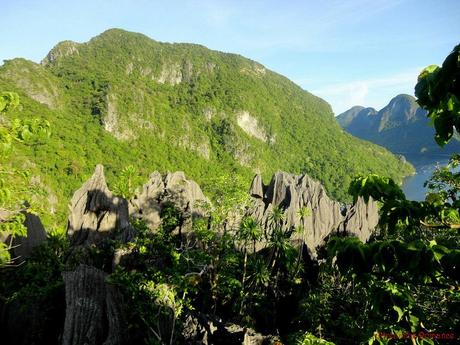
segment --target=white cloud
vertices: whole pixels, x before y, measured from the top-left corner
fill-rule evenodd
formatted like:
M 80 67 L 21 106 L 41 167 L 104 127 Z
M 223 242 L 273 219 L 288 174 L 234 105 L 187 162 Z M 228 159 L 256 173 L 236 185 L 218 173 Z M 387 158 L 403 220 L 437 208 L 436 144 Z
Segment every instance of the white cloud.
M 372 107 L 379 109 L 386 105 L 395 95 L 402 93 L 413 94 L 413 89 L 416 83 L 418 74 L 422 68 L 417 68 L 412 70 L 396 74 L 386 77 L 380 77 L 368 79 L 358 80 L 342 83 L 334 83 L 311 90 L 312 93 L 321 97 L 328 101 L 331 105 L 336 115 L 341 113 L 355 105 L 360 105 L 368 107 Z

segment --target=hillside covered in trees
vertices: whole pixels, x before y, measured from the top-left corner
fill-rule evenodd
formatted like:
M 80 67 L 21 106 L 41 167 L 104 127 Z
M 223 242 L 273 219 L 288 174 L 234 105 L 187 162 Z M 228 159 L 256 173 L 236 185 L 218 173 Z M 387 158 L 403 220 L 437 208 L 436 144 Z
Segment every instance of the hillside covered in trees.
M 22 105 L 3 117 L 23 119 L 40 118 L 49 122 L 52 134 L 45 142 L 35 145 L 19 145 L 15 154 L 14 167 L 19 168 L 27 167 L 48 193 L 47 209 L 57 214 L 58 224 L 63 224 L 67 210 L 65 206 L 74 191 L 91 174 L 96 164 L 104 164 L 110 185 L 115 183 L 113 177 L 131 165 L 144 180 L 153 170 L 166 171 L 182 170 L 206 189 L 209 179 L 227 174 L 236 174 L 249 182 L 257 171 L 266 179 L 278 170 L 307 174 L 321 181 L 334 197 L 344 201 L 350 200 L 346 192 L 352 177 L 359 173 L 375 173 L 392 177 L 397 181 L 414 170 L 408 165 L 400 162 L 385 149 L 363 142 L 343 132 L 334 120 L 330 106 L 323 100 L 305 91 L 284 77 L 273 72 L 258 63 L 237 55 L 218 52 L 194 44 L 171 44 L 157 42 L 143 35 L 112 28 L 86 43 L 64 42 L 57 44 L 40 65 L 20 58 L 8 61 L 0 68 L 0 90 L 18 92 Z M 45 218 L 46 225 L 54 222 Z
M 140 136 L 155 128 L 155 117 L 147 122 L 122 123 L 139 117 L 139 113 L 120 112 L 111 100 L 120 100 L 122 93 L 110 94 L 115 85 L 90 83 L 79 73 L 91 71 L 91 65 L 67 71 L 62 62 L 85 54 L 96 41 L 126 33 L 112 30 L 82 46 L 67 42 L 52 50 L 42 66 L 16 59 L 2 66 L 2 84 L 10 90 L 0 93 L 0 332 L 6 344 L 118 345 L 135 344 L 275 345 L 428 344 L 458 343 L 460 334 L 460 171 L 460 154 L 453 154 L 447 166 L 438 168 L 428 182 L 429 193 L 423 202 L 409 201 L 392 178 L 367 171 L 351 179 L 347 189 L 349 203 L 335 201 L 326 187 L 306 173 L 275 172 L 268 183 L 257 173 L 249 184 L 244 175 L 262 167 L 240 161 L 237 148 L 246 134 L 250 145 L 259 145 L 261 156 L 272 155 L 266 165 L 286 163 L 290 155 L 272 152 L 283 143 L 281 132 L 267 130 L 253 108 L 228 118 L 227 112 L 218 113 L 228 121 L 211 146 L 210 156 L 198 158 L 199 146 L 175 147 L 178 131 L 159 132 L 158 136 Z M 434 139 L 439 146 L 446 146 L 460 128 L 460 48 L 458 44 L 440 66 L 430 66 L 422 71 L 415 89 L 418 101 L 435 125 Z M 405 166 L 386 151 L 340 133 L 334 118 L 317 116 L 311 124 L 321 120 L 341 140 L 358 143 L 374 154 L 371 161 L 381 155 L 386 159 L 382 166 Z M 154 85 L 170 88 L 181 87 L 187 73 L 161 72 Z M 149 164 L 159 157 L 169 167 L 184 164 L 186 172 L 159 172 Z M 311 97 L 297 88 L 289 100 L 290 107 Z M 316 128 L 315 141 L 325 140 L 323 150 L 330 150 L 327 134 Z M 196 118 L 188 124 L 210 121 L 210 131 L 217 114 L 211 111 L 202 121 Z M 342 163 L 323 164 L 318 174 L 334 166 L 338 175 Z M 280 121 L 283 130 L 300 128 L 301 120 L 296 128 Z M 197 183 L 190 178 L 195 173 L 203 180 Z M 91 52 L 97 57 L 105 51 L 99 48 Z M 23 78 L 34 70 L 35 79 Z M 269 76 L 290 82 L 265 70 Z M 357 173 L 363 167 L 354 161 Z

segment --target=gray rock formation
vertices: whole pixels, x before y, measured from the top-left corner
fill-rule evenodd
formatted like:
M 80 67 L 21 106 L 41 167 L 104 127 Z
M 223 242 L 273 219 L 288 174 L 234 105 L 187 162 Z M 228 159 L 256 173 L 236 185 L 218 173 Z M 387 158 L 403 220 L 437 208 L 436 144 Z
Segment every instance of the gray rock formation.
M 332 200 L 327 196 L 325 188 L 318 182 L 305 175 L 298 176 L 280 171 L 273 176 L 269 186 L 263 185 L 261 175 L 255 175 L 249 192 L 253 199 L 254 203 L 248 214 L 254 217 L 266 231 L 273 231 L 276 225 L 271 217 L 274 207 L 283 210 L 284 216 L 279 225 L 285 232 L 300 227 L 301 231 L 294 233 L 293 240 L 303 240 L 313 258 L 316 254 L 316 248 L 322 245 L 327 237 L 332 233 L 340 231 L 354 235 L 365 241 L 369 238 L 378 222 L 378 211 L 376 203 L 372 200 L 367 204 L 361 199 L 347 210 L 338 202 Z M 309 209 L 308 215 L 300 215 L 303 208 Z
M 16 236 L 12 239 L 11 233 L 0 233 L 0 241 L 7 245 L 10 251 L 12 262 L 17 264 L 22 262 L 31 255 L 35 247 L 43 243 L 46 239 L 46 232 L 39 217 L 33 214 L 27 212 L 23 212 L 25 219 L 23 223 L 27 230 L 26 236 Z M 0 223 L 7 220 L 10 215 L 10 213 L 0 210 Z
M 379 221 L 378 210 L 378 206 L 371 196 L 366 204 L 365 200 L 361 197 L 359 197 L 356 203 L 347 209 L 344 220 L 341 224 L 338 230 L 357 237 L 364 242 L 368 240 L 372 231 L 375 229 Z
M 106 345 L 119 345 L 124 343 L 124 335 L 123 330 L 125 330 L 122 311 L 121 311 L 118 293 L 114 287 L 106 283 L 107 274 L 102 271 L 90 266 L 81 265 L 74 271 L 62 273 L 65 285 L 66 311 L 62 345 L 78 345 L 82 344 L 93 345 L 99 344 Z
M 71 236 L 72 243 L 76 245 L 97 243 L 103 238 L 115 232 L 126 232 L 121 236 L 125 236 L 129 226 L 128 204 L 126 200 L 120 197 L 114 196 L 107 186 L 102 165 L 97 165 L 94 173 L 90 179 L 78 190 L 74 194 L 71 200 L 70 213 L 68 221 L 68 235 Z
M 182 336 L 186 344 L 201 345 L 267 345 L 272 344 L 278 339 L 275 337 L 270 335 L 266 336 L 256 332 L 252 329 L 231 323 L 225 323 L 220 319 L 203 314 L 198 313 L 194 315 L 190 314 L 185 319 L 182 331 Z
M 202 203 L 209 203 L 209 201 L 204 195 L 197 183 L 186 178 L 183 172 L 168 173 L 164 178 L 159 172 L 155 172 L 150 175 L 150 179 L 143 187 L 139 194 L 134 197 L 130 202 L 129 212 L 131 216 L 144 219 L 150 229 L 155 230 L 161 225 L 161 211 L 166 204 L 171 203 L 182 213 L 183 223 L 181 227 L 185 229 L 190 228 L 193 217 L 200 217 L 205 215 L 205 210 L 201 207 Z
M 45 241 L 47 236 L 44 228 L 39 217 L 31 213 L 25 212 L 25 218 L 24 225 L 27 229 L 27 237 L 16 236 L 13 240 L 13 245 L 12 254 L 15 259 L 15 263 L 21 262 L 32 254 L 34 248 L 41 244 Z

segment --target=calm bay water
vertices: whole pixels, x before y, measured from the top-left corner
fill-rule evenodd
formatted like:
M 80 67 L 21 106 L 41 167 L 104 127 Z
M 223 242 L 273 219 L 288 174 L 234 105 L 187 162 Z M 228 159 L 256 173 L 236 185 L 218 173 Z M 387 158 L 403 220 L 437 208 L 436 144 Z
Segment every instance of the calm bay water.
M 425 199 L 426 188 L 423 187 L 424 182 L 428 180 L 438 165 L 443 166 L 448 164 L 449 159 L 449 155 L 434 155 L 432 156 L 425 157 L 422 160 L 418 159 L 419 160 L 412 159 L 411 161 L 416 169 L 416 174 L 412 176 L 407 177 L 404 181 L 402 187 L 403 190 L 406 195 L 407 199 L 420 201 Z M 407 157 L 409 161 L 411 157 Z

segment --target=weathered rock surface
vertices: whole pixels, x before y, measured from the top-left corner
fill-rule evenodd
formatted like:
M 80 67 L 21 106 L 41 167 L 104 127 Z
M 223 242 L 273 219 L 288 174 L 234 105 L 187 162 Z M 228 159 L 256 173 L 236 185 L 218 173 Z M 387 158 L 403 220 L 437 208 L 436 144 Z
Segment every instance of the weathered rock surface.
M 272 336 L 266 336 L 256 332 L 252 329 L 231 323 L 225 323 L 221 320 L 210 316 L 199 313 L 195 315 L 188 315 L 183 326 L 182 335 L 186 344 L 195 345 L 238 345 L 265 345 L 272 344 L 276 338 Z
M 200 206 L 203 202 L 208 203 L 209 201 L 205 196 L 197 183 L 186 178 L 183 172 L 168 173 L 166 176 L 162 176 L 159 172 L 155 172 L 150 175 L 150 179 L 143 187 L 140 193 L 130 200 L 129 211 L 130 215 L 137 218 L 141 218 L 145 220 L 150 229 L 155 230 L 161 225 L 161 212 L 165 205 L 172 203 L 182 214 L 183 221 L 182 228 L 186 229 L 190 227 L 193 218 L 204 216 L 206 212 Z
M 24 224 L 27 230 L 26 236 L 16 236 L 12 238 L 10 233 L 4 233 L 0 234 L 0 242 L 6 243 L 10 250 L 12 261 L 17 264 L 23 261 L 31 255 L 35 247 L 43 243 L 46 239 L 46 232 L 39 217 L 33 214 L 26 212 L 24 212 L 25 217 Z M 7 220 L 10 215 L 9 213 L 0 209 L 0 223 Z
M 45 241 L 47 236 L 44 228 L 39 217 L 33 214 L 26 212 L 25 217 L 24 225 L 27 229 L 27 237 L 16 236 L 13 241 L 13 257 L 16 258 L 14 262 L 21 262 L 25 259 L 31 255 L 34 248 L 41 244 Z
M 62 345 L 79 345 L 83 344 L 92 345 L 117 345 L 125 343 L 123 313 L 120 307 L 119 297 L 115 287 L 109 285 L 106 281 L 107 274 L 102 271 L 90 266 L 81 265 L 74 271 L 62 273 L 65 285 L 66 313 L 64 327 Z
M 377 201 L 376 203 L 371 197 L 367 203 L 365 201 L 362 197 L 359 197 L 356 203 L 346 210 L 345 218 L 338 230 L 357 237 L 364 242 L 368 240 L 371 233 L 376 227 L 379 221 Z
M 344 209 L 340 203 L 332 200 L 327 196 L 325 188 L 318 182 L 305 175 L 299 176 L 278 171 L 273 177 L 268 186 L 263 185 L 261 175 L 255 175 L 249 192 L 254 201 L 254 207 L 247 212 L 254 217 L 266 231 L 272 231 L 276 225 L 271 216 L 274 207 L 284 210 L 284 218 L 280 221 L 282 230 L 288 231 L 298 227 L 302 229 L 301 233 L 297 232 L 292 236 L 296 239 L 304 241 L 310 253 L 314 257 L 318 246 L 322 245 L 325 239 L 332 233 L 340 231 L 354 235 L 365 241 L 369 238 L 378 222 L 378 211 L 376 203 L 371 199 L 367 204 L 361 199 L 348 209 Z M 304 207 L 309 210 L 308 215 L 301 216 L 300 212 Z
M 128 204 L 126 200 L 120 197 L 114 196 L 107 186 L 102 165 L 97 165 L 94 173 L 90 179 L 78 190 L 74 194 L 71 200 L 70 213 L 68 221 L 68 234 L 71 238 L 74 245 L 89 244 L 95 244 L 105 237 L 116 232 L 126 233 L 121 236 L 127 236 L 127 232 L 129 228 L 129 223 Z

